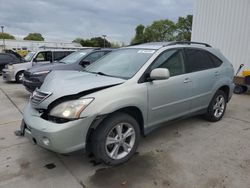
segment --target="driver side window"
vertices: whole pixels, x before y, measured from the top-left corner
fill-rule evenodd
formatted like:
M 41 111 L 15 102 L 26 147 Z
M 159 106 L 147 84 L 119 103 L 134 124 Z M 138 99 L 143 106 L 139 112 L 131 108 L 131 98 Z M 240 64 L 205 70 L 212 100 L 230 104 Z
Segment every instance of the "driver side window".
M 180 75 L 185 73 L 185 68 L 183 55 L 181 50 L 176 50 L 176 49 L 174 50 L 168 50 L 162 53 L 156 60 L 153 65 L 151 69 L 152 70 L 156 68 L 166 68 L 169 70 L 171 78 L 173 76 L 175 76 Z
M 46 52 L 42 52 L 38 53 L 35 59 L 36 63 L 37 62 L 52 61 L 52 55 L 50 51 Z
M 45 61 L 45 53 L 41 52 L 37 55 L 36 60 L 37 61 Z
M 85 61 L 89 61 L 87 62 L 93 63 L 94 62 L 100 58 L 104 55 L 104 52 L 95 52 L 87 56 L 84 60 Z

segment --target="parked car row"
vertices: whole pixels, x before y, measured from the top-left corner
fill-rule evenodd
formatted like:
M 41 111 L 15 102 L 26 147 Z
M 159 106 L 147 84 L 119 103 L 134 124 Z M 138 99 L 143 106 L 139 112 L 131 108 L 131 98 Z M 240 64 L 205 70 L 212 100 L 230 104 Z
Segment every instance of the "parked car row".
M 36 65 L 50 63 L 61 59 L 73 52 L 72 50 L 39 50 L 41 51 L 34 52 L 30 52 L 24 57 L 25 61 L 19 62 L 14 62 L 7 64 L 3 70 L 2 71 L 3 75 L 3 79 L 7 81 L 12 81 L 21 82 L 23 76 L 23 72 L 31 67 Z
M 49 150 L 60 153 L 68 153 L 78 150 L 85 150 L 93 154 L 98 159 L 109 165 L 117 165 L 123 163 L 131 158 L 135 152 L 139 143 L 140 137 L 146 135 L 156 128 L 169 122 L 195 115 L 203 115 L 205 119 L 214 122 L 219 121 L 224 115 L 226 107 L 232 96 L 234 71 L 231 63 L 216 49 L 207 44 L 190 42 L 164 42 L 162 43 L 149 43 L 121 48 L 113 51 L 105 50 L 90 50 L 74 52 L 58 62 L 31 69 L 25 73 L 24 83 L 28 82 L 39 83 L 34 91 L 28 104 L 24 111 L 20 134 L 25 135 L 32 142 Z M 92 63 L 90 55 L 96 54 L 102 51 L 102 55 L 96 55 Z M 35 88 L 27 88 L 31 91 Z
M 33 92 L 37 87 L 39 88 L 42 84 L 44 80 L 48 73 L 52 71 L 59 70 L 75 70 L 80 71 L 84 70 L 84 68 L 103 56 L 112 51 L 110 50 L 112 49 L 85 49 L 87 50 L 83 50 L 77 51 L 73 53 L 58 61 L 56 61 L 52 63 L 48 63 L 41 66 L 36 66 L 32 68 L 25 71 L 24 72 L 24 76 L 22 80 L 22 82 L 25 87 L 28 91 Z

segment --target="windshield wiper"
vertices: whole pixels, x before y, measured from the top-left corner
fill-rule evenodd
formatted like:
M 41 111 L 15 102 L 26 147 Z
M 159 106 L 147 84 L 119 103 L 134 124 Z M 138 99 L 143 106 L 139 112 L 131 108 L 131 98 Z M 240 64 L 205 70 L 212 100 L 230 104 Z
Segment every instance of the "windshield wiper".
M 89 73 L 96 74 L 104 76 L 114 77 L 114 76 L 106 74 L 102 72 L 95 72 L 84 70 L 82 70 Z

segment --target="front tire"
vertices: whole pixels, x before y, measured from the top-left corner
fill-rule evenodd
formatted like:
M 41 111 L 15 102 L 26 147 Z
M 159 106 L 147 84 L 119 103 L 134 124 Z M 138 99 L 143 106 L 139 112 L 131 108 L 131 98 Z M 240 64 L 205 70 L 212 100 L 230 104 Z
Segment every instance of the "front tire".
M 218 90 L 215 94 L 210 103 L 207 109 L 207 111 L 205 115 L 205 119 L 209 120 L 207 121 L 215 122 L 221 120 L 225 112 L 227 103 L 226 100 L 227 98 L 225 92 Z
M 16 82 L 21 83 L 22 81 L 23 75 L 23 71 L 19 71 L 16 75 L 15 80 L 16 78 Z
M 102 160 L 105 164 L 112 165 L 117 165 L 125 162 L 131 158 L 135 152 L 138 146 L 140 135 L 139 125 L 135 119 L 129 115 L 125 113 L 117 112 L 112 115 L 103 121 L 94 132 L 92 136 L 92 150 L 96 158 Z

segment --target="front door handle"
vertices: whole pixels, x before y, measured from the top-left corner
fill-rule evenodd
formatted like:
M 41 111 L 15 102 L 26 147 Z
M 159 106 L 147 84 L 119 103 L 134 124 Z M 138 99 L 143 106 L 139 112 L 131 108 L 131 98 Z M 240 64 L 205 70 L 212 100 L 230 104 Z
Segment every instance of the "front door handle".
M 187 77 L 184 81 L 184 83 L 188 83 L 192 81 L 188 78 Z

